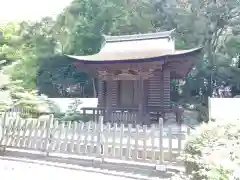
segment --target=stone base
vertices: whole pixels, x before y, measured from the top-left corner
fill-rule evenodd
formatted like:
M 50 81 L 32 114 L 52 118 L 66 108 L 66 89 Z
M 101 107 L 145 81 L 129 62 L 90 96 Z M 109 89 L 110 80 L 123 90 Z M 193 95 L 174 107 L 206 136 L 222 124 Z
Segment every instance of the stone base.
M 167 171 L 167 166 L 165 165 L 156 165 L 155 168 L 156 171 L 165 172 Z
M 95 165 L 99 165 L 103 163 L 104 162 L 104 158 L 94 158 L 92 162 L 94 166 Z
M 6 148 L 4 147 L 0 147 L 0 156 L 4 156 L 6 152 Z

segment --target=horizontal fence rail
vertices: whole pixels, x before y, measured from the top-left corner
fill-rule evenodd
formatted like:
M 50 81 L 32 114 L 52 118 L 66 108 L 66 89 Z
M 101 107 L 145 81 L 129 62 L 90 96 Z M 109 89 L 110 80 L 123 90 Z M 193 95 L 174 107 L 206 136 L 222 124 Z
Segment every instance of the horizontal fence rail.
M 47 119 L 44 120 L 40 118 L 38 119 L 11 118 L 5 115 L 2 121 L 2 135 L 0 145 L 7 148 L 17 148 L 42 151 L 49 153 L 60 153 L 98 157 L 105 158 L 111 158 L 132 161 L 163 164 L 165 162 L 175 163 L 178 162 L 177 157 L 181 152 L 183 148 L 186 136 L 190 131 L 189 127 L 186 132 L 181 130 L 181 127 L 173 129 L 174 128 L 163 128 L 163 120 L 159 119 L 159 124 L 150 126 L 143 125 L 143 126 L 138 125 L 134 126 L 131 124 L 126 125 L 117 123 L 112 124 L 108 123 L 104 124 L 101 117 L 98 122 L 94 121 L 84 122 L 70 122 L 72 121 L 63 122 L 55 120 L 53 115 L 49 115 Z

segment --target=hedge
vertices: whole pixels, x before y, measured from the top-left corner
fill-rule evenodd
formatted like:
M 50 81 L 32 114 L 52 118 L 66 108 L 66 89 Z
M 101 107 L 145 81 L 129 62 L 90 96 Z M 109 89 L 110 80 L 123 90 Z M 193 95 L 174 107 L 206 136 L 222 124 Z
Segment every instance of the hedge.
M 188 138 L 184 149 L 184 153 L 180 157 L 185 163 L 186 171 L 186 175 L 177 175 L 171 179 L 178 180 L 182 179 L 187 180 L 187 179 L 192 180 L 235 180 L 240 179 L 239 171 L 240 173 L 240 165 L 239 167 L 240 159 L 240 120 L 228 120 L 224 121 L 211 121 L 207 123 L 204 123 L 195 130 Z

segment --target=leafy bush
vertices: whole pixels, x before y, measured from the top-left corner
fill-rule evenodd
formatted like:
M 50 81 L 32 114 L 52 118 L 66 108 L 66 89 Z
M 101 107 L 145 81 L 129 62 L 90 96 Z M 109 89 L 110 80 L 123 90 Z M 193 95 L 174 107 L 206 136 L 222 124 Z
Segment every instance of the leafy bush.
M 231 120 L 229 121 L 210 121 L 208 124 L 204 123 L 193 132 L 188 138 L 187 142 L 185 146 L 184 153 L 180 158 L 185 162 L 186 170 L 186 178 L 182 178 L 184 179 L 197 180 L 201 180 L 205 179 L 210 180 L 228 180 L 232 179 L 235 180 L 240 179 L 240 175 L 236 173 L 240 172 L 240 168 L 239 164 L 240 160 L 240 120 Z M 182 179 L 173 177 L 176 179 Z
M 91 117 L 89 116 L 83 116 L 82 114 L 76 113 L 70 113 L 68 114 L 59 114 L 55 116 L 54 117 L 59 121 L 74 121 L 78 122 L 81 121 L 86 122 L 91 120 Z
M 54 113 L 54 118 L 59 119 L 63 118 L 65 115 L 66 114 L 61 112 L 59 113 Z
M 79 99 L 75 99 L 69 104 L 68 109 L 66 113 L 55 113 L 54 117 L 59 121 L 61 122 L 62 120 L 62 122 L 71 121 L 75 121 L 77 122 L 82 121 L 84 122 L 89 121 L 91 120 L 91 116 L 87 116 L 85 115 L 83 116 L 78 110 L 79 105 L 82 103 Z
M 196 110 L 197 110 L 199 114 L 198 118 L 198 122 L 208 122 L 209 118 L 208 107 L 205 105 L 200 104 L 202 105 L 198 105 L 196 106 Z
M 32 91 L 24 89 L 21 85 L 21 81 L 13 81 L 10 76 L 5 70 L 9 67 L 13 65 L 11 64 L 12 65 L 8 65 L 0 66 L 0 79 L 1 79 L 0 86 L 0 113 L 2 113 L 6 111 L 15 111 L 16 109 L 20 110 L 21 108 L 21 112 L 24 110 L 24 113 L 21 113 L 21 116 L 24 118 L 29 116 L 34 117 L 38 117 L 41 112 L 41 108 L 45 106 L 46 104 L 44 99 L 43 99 L 39 96 L 38 95 L 37 91 Z M 0 65 L 1 65 L 2 60 L 1 62 L 0 60 Z

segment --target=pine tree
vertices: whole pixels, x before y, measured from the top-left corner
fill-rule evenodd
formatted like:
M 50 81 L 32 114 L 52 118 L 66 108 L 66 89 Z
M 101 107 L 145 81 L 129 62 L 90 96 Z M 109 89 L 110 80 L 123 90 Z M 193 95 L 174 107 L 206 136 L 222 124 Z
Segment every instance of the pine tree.
M 37 91 L 32 90 L 32 91 L 27 90 L 22 87 L 20 81 L 13 81 L 6 72 L 6 68 L 8 68 L 14 64 L 8 65 L 4 65 L 4 61 L 0 61 L 1 66 L 0 77 L 1 80 L 0 85 L 0 112 L 3 112 L 15 109 L 19 109 L 25 111 L 24 116 L 27 116 L 36 117 L 43 113 L 49 113 L 49 109 L 50 109 L 47 102 L 47 98 L 44 96 L 39 96 L 37 92 Z

